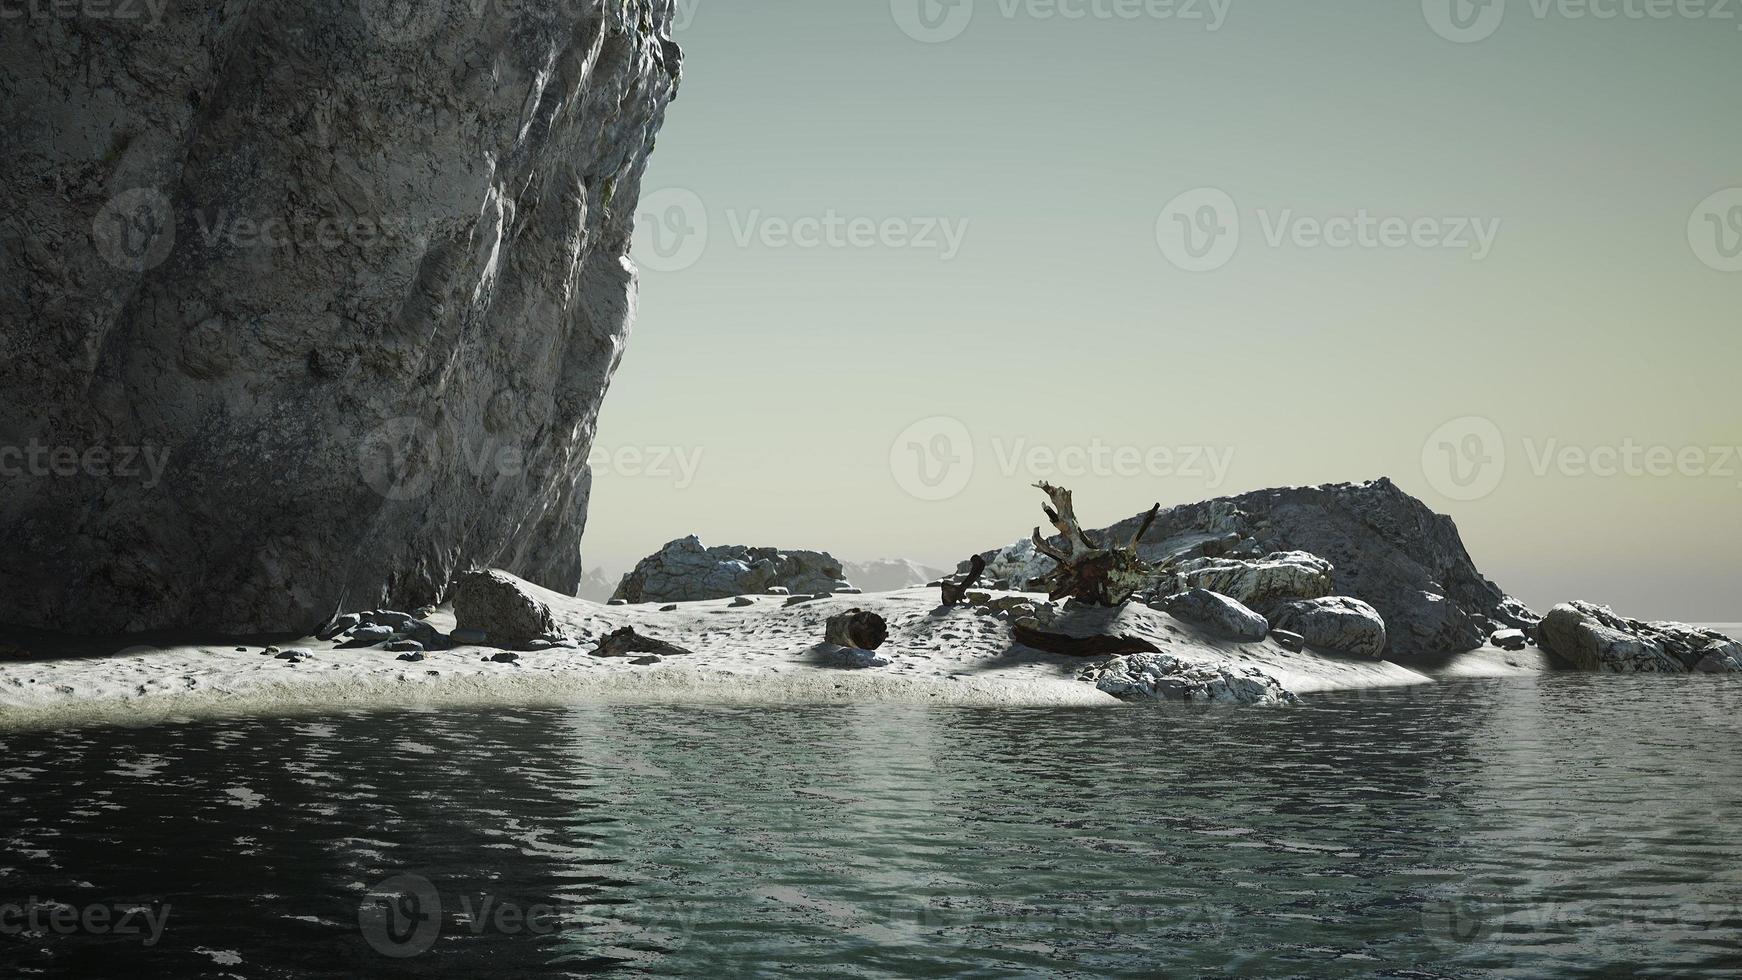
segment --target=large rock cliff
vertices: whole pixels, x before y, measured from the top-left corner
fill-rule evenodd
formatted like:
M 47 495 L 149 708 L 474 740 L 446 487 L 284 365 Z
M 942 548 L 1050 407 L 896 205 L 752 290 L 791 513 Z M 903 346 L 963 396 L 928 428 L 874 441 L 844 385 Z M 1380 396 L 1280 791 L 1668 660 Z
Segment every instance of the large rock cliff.
M 365 1 L 300 4 L 163 0 L 97 16 L 85 8 L 35 4 L 0 35 L 0 529 L 0 623 L 97 631 L 194 625 L 225 630 L 307 629 L 339 608 L 408 607 L 434 598 L 468 565 L 493 565 L 565 593 L 577 587 L 595 419 L 635 310 L 635 270 L 626 257 L 643 167 L 679 78 L 679 50 L 669 37 L 674 0 L 527 0 L 511 3 Z

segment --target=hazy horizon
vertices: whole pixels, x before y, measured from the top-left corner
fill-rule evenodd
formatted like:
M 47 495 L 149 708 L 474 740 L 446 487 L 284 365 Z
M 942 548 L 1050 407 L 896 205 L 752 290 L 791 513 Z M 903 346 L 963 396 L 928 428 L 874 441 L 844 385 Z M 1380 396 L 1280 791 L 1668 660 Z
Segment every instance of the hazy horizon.
M 641 270 L 640 316 L 600 418 L 586 563 L 623 570 L 670 539 L 827 550 L 844 559 L 905 558 L 941 567 L 1023 536 L 1040 518 L 1036 478 L 1072 486 L 1085 520 L 1103 526 L 1144 509 L 1277 486 L 1389 478 L 1457 522 L 1479 569 L 1533 607 L 1584 597 L 1639 617 L 1735 622 L 1742 518 L 1742 431 L 1734 371 L 1742 350 L 1742 131 L 1712 122 L 1711 103 L 1742 80 L 1742 24 L 1719 16 L 1603 19 L 1518 0 L 1454 22 L 1444 2 L 1315 6 L 1277 2 L 1170 3 L 893 0 L 840 6 L 777 2 L 730 8 L 681 3 L 686 74 L 645 180 L 635 255 Z

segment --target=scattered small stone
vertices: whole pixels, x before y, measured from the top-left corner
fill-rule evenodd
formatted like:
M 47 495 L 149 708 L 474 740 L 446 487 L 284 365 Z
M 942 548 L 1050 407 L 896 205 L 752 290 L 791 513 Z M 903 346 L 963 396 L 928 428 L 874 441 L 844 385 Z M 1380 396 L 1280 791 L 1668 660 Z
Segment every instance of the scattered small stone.
M 730 602 L 730 607 L 744 607 L 753 605 L 755 600 L 746 596 L 738 596 Z
M 1521 651 L 1527 646 L 1527 639 L 1525 633 L 1518 629 L 1507 629 L 1497 631 L 1490 637 L 1490 642 L 1501 649 L 1511 651 Z
M 244 646 L 240 646 L 235 648 L 235 652 L 247 652 L 248 648 Z
M 357 648 L 373 646 L 393 640 L 396 634 L 394 629 L 388 626 L 380 625 L 368 625 L 357 627 L 350 632 L 346 643 L 341 645 L 347 648 Z
M 403 639 L 390 642 L 384 647 L 387 652 L 404 653 L 421 653 L 424 649 L 422 644 L 415 640 Z
M 510 652 L 502 652 L 482 658 L 484 662 L 491 662 L 503 664 L 517 664 L 519 657 L 518 653 Z
M 650 654 L 630 660 L 631 665 L 644 666 L 656 665 L 663 662 L 663 657 Z
M 791 595 L 789 588 L 782 586 L 773 586 L 764 591 L 769 595 L 775 595 L 780 596 Z
M 675 611 L 679 608 L 676 604 L 668 604 L 660 607 L 660 612 L 668 612 Z
M 486 632 L 480 629 L 460 628 L 452 631 L 449 636 L 455 643 L 463 645 L 480 645 L 486 642 L 488 638 Z
M 425 658 L 424 653 L 417 650 L 399 654 L 396 660 L 404 662 L 422 662 Z
M 861 588 L 848 586 L 837 588 L 832 591 L 836 594 L 847 595 L 857 595 L 862 594 Z
M 377 610 L 366 614 L 365 618 L 373 625 L 390 627 L 398 629 L 414 622 L 415 618 L 406 613 L 388 610 Z
M 608 606 L 626 606 L 630 604 L 627 599 L 617 598 L 613 598 L 608 601 Z
M 812 601 L 823 597 L 809 594 L 792 595 L 783 603 L 783 607 L 788 607 Z
M 1279 645 L 1292 652 L 1303 652 L 1305 645 L 1305 641 L 1303 636 L 1297 633 L 1285 630 L 1272 629 L 1269 636 Z
M 419 620 L 424 620 L 434 615 L 437 610 L 432 606 L 426 606 L 418 609 L 413 613 L 414 617 Z
M 281 660 L 286 660 L 295 663 L 308 659 L 312 656 L 312 651 L 301 648 L 291 648 L 278 653 L 274 657 L 274 659 Z
M 267 655 L 277 655 L 281 650 L 275 646 L 268 646 L 264 649 L 263 653 Z

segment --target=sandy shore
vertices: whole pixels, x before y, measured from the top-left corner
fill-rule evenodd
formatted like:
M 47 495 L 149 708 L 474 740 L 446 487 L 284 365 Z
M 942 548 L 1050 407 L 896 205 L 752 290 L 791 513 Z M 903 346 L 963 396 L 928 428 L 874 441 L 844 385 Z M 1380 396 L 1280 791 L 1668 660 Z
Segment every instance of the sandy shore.
M 295 665 L 263 654 L 264 643 L 178 641 L 173 636 L 105 643 L 0 637 L 1 642 L 29 653 L 0 660 L 0 729 L 41 728 L 95 723 L 144 724 L 172 718 L 393 706 L 595 703 L 921 703 L 967 705 L 1121 706 L 1121 702 L 1079 678 L 1084 669 L 1107 658 L 1069 658 L 1016 645 L 1008 621 L 965 607 L 940 612 L 935 589 L 825 598 L 787 607 L 784 597 L 758 595 L 751 606 L 733 607 L 728 599 L 685 603 L 667 612 L 654 605 L 608 607 L 527 586 L 551 607 L 560 627 L 577 645 L 521 653 L 517 665 L 486 662 L 496 648 L 468 647 L 428 652 L 423 662 L 407 663 L 380 649 L 346 649 L 310 638 L 272 641 L 279 648 L 303 647 L 314 652 L 308 661 Z M 1270 642 L 1224 642 L 1144 606 L 1068 615 L 1059 628 L 1080 633 L 1111 631 L 1144 638 L 1166 652 L 1204 662 L 1257 667 L 1297 694 L 1431 683 L 1445 679 L 1537 673 L 1549 667 L 1539 650 L 1512 653 L 1488 649 L 1430 664 L 1403 664 L 1288 650 Z M 854 607 L 877 612 L 890 624 L 886 667 L 849 667 L 838 649 L 821 643 L 827 616 Z M 590 655 L 600 635 L 625 625 L 693 651 L 646 667 Z M 427 621 L 445 634 L 455 627 L 452 610 L 440 609 Z

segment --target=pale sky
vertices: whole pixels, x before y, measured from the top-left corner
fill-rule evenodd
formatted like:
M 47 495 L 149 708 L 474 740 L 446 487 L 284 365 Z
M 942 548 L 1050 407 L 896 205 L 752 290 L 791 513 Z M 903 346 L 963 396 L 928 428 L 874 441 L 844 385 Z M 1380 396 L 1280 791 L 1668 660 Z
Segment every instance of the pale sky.
M 1733 105 L 1742 77 L 1742 7 L 1695 16 L 1605 18 L 1529 0 L 1476 9 L 1459 0 L 1300 3 L 1295 0 L 960 0 L 768 0 L 730 5 L 684 0 L 685 77 L 645 181 L 636 257 L 642 268 L 640 318 L 600 420 L 586 560 L 619 572 L 672 538 L 828 550 L 842 558 L 903 557 L 943 566 L 1025 535 L 1039 520 L 1038 478 L 1072 486 L 1085 521 L 1102 526 L 1147 508 L 1268 487 L 1388 477 L 1457 521 L 1479 568 L 1539 610 L 1575 596 L 1610 603 L 1631 616 L 1709 621 L 1742 620 L 1742 392 L 1742 134 Z

